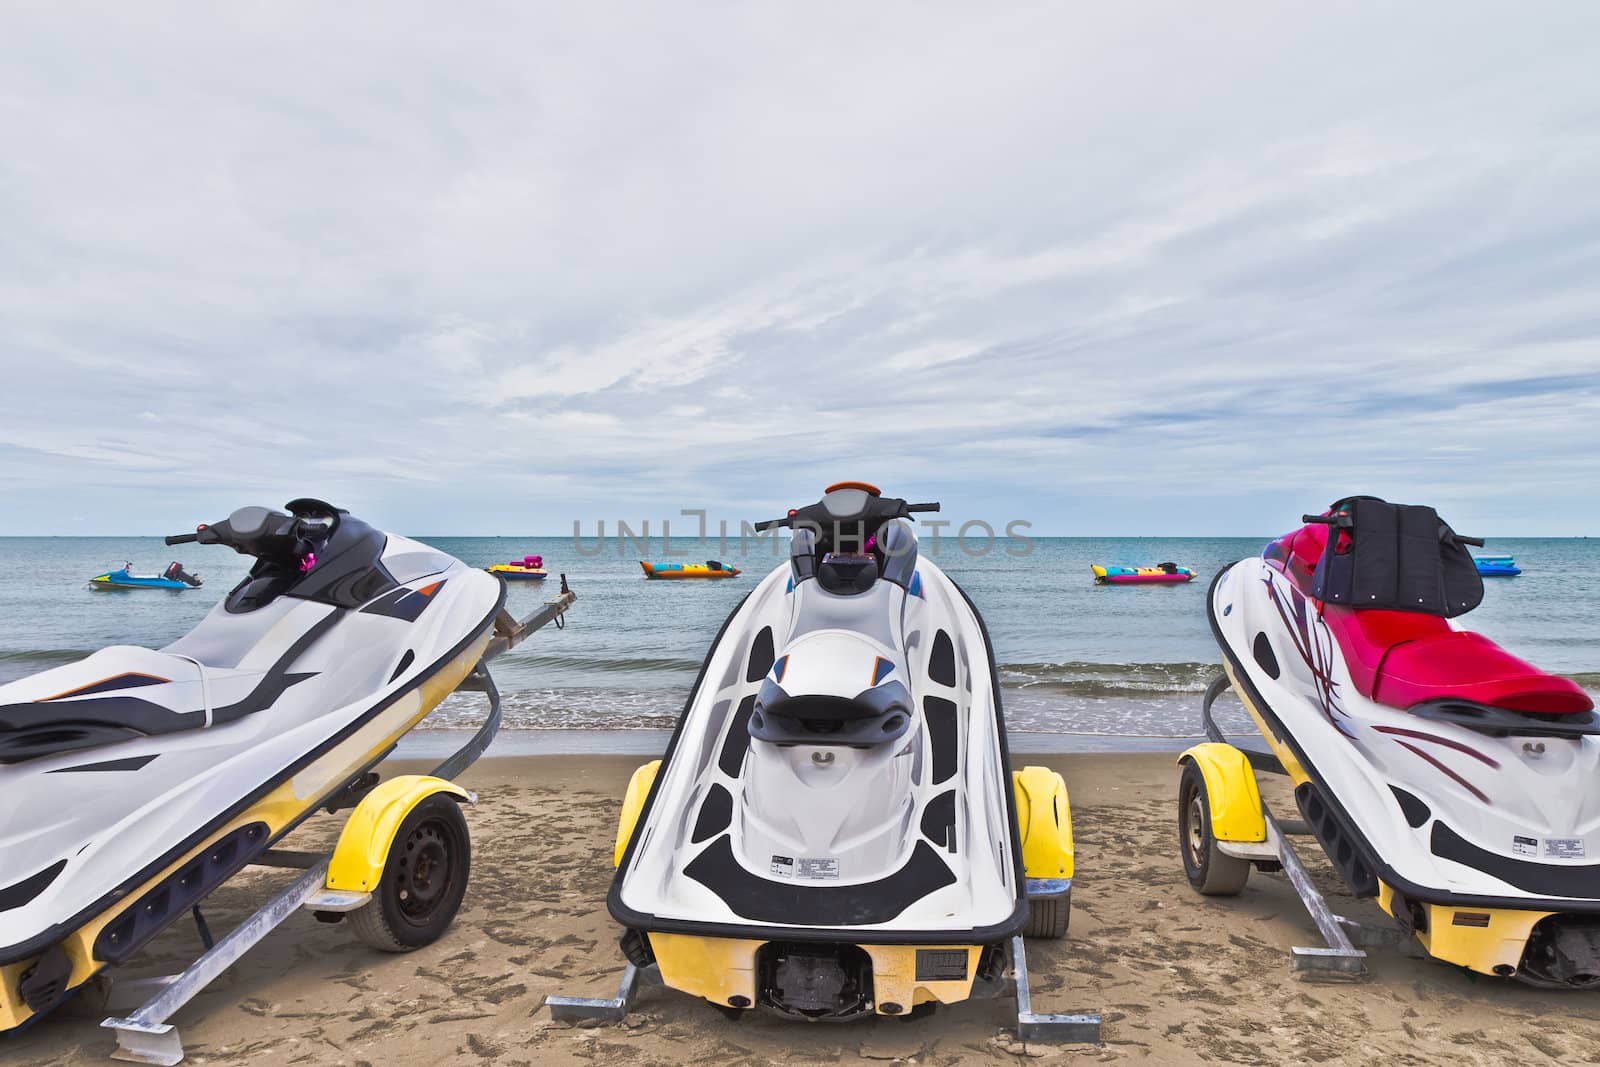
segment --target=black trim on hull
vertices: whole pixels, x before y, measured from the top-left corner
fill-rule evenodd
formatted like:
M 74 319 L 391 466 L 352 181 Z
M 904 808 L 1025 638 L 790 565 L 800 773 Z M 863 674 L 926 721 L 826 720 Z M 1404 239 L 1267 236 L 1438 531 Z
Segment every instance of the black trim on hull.
M 62 859 L 17 882 L 0 888 L 0 912 L 12 910 L 19 908 L 30 902 L 52 884 L 66 866 L 66 860 Z
M 1572 892 L 1575 888 L 1600 886 L 1600 865 L 1559 865 L 1520 860 L 1496 854 L 1471 843 L 1443 822 L 1435 821 L 1431 833 L 1430 846 L 1434 855 L 1480 870 L 1528 892 L 1553 895 Z
M 44 773 L 51 774 L 95 772 L 116 772 L 135 771 L 140 769 L 156 759 L 160 753 L 153 753 L 144 755 L 51 769 Z
M 460 655 L 492 625 L 506 599 L 506 584 L 500 581 L 494 604 L 484 617 L 466 636 L 427 668 L 419 672 L 412 684 L 390 695 L 253 791 L 137 873 L 70 918 L 43 931 L 29 940 L 0 948 L 0 966 L 36 955 L 68 936 L 90 919 L 127 897 L 162 870 L 202 843 L 220 827 L 247 810 L 279 785 L 352 736 L 369 722 L 402 698 L 425 684 Z M 280 840 L 346 788 L 347 781 L 340 781 L 273 836 L 268 845 Z
M 1224 569 L 1214 578 L 1206 600 L 1207 618 L 1226 663 L 1232 668 L 1232 675 L 1246 690 L 1245 695 L 1271 728 L 1275 737 L 1289 747 L 1309 777 L 1318 785 L 1321 798 L 1340 818 L 1349 831 L 1352 843 L 1379 879 L 1397 893 L 1414 902 L 1454 907 L 1587 913 L 1600 913 L 1600 899 L 1581 899 L 1542 897 L 1502 897 L 1456 893 L 1449 890 L 1420 886 L 1404 878 L 1380 858 L 1360 827 L 1351 817 L 1333 791 L 1329 789 L 1302 747 L 1263 697 L 1223 636 L 1214 611 L 1214 593 L 1222 578 L 1240 564 L 1236 563 Z
M 756 922 L 818 925 L 837 920 L 855 927 L 890 922 L 918 900 L 956 882 L 956 876 L 930 845 L 919 839 L 905 865 L 875 882 L 861 884 L 835 885 L 782 881 L 762 877 L 745 869 L 734 855 L 730 836 L 723 834 L 685 866 L 683 874 L 711 890 L 736 914 Z
M 905 931 L 874 929 L 832 929 L 779 926 L 774 927 L 665 918 L 631 909 L 621 901 L 621 887 L 642 834 L 633 834 L 615 874 L 606 901 L 610 916 L 629 930 L 770 941 L 885 944 L 964 945 L 1000 943 L 1018 934 L 1027 922 L 1029 912 L 1014 789 L 1007 780 L 1004 784 L 1017 902 L 1010 917 L 1000 924 L 963 930 Z M 981 614 L 960 585 L 945 575 L 972 613 L 984 642 L 993 699 L 1002 772 L 1009 777 L 1011 768 L 998 674 L 990 636 Z M 669 767 L 678 747 L 687 716 L 703 684 L 711 662 L 730 627 L 755 591 L 744 596 L 725 620 L 709 648 L 662 757 L 662 771 Z M 666 775 L 659 770 L 637 820 L 640 827 L 648 825 L 658 792 Z

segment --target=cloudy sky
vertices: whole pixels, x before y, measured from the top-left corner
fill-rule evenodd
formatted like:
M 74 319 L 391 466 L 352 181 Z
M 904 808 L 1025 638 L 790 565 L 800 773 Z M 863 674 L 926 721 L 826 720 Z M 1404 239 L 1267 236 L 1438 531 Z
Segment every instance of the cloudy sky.
M 1461 529 L 1494 534 L 1600 532 L 1600 6 L 1447 4 L 829 5 L 136 5 L 12 7 L 0 76 L 0 533 L 166 532 L 247 504 L 321 495 L 392 528 L 418 533 L 563 533 L 574 519 L 661 517 L 695 506 L 735 520 L 773 515 L 839 477 L 872 479 L 899 496 L 942 499 L 954 517 L 1027 518 L 1038 534 L 1273 533 L 1329 498 L 1359 490 L 1437 506 Z

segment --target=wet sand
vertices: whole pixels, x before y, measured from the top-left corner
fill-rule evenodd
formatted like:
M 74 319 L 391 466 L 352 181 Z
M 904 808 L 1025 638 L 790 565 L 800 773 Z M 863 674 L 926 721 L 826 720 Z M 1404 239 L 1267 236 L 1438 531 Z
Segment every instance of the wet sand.
M 622 962 L 604 905 L 619 798 L 637 757 L 591 756 L 486 758 L 463 779 L 481 798 L 468 813 L 475 851 L 468 901 L 451 932 L 437 944 L 411 954 L 390 956 L 367 950 L 344 926 L 319 924 L 307 913 L 291 919 L 175 1017 L 195 1064 L 534 1064 L 831 1063 L 863 1060 L 948 1064 L 1026 1059 L 1164 1063 L 1256 1063 L 1263 1062 L 1467 1064 L 1600 1062 L 1600 994 L 1543 992 L 1463 972 L 1389 948 L 1373 949 L 1368 982 L 1313 985 L 1289 976 L 1286 953 L 1293 944 L 1315 944 L 1315 931 L 1282 876 L 1255 874 L 1242 896 L 1228 901 L 1200 898 L 1185 883 L 1175 844 L 1176 769 L 1169 755 L 1026 756 L 1063 771 L 1072 795 L 1080 862 L 1068 939 L 1030 944 L 1036 1011 L 1102 1011 L 1105 1047 L 1022 1045 L 1011 1037 L 1010 1001 L 969 1002 L 915 1021 L 879 1020 L 843 1025 L 803 1025 L 757 1013 L 731 1019 L 704 1002 L 658 988 L 645 991 L 626 1024 L 576 1028 L 552 1022 L 542 1000 L 547 994 L 612 995 Z M 115 1044 L 93 1004 L 77 1004 L 0 1043 L 0 1063 L 30 1065 L 103 1063 Z M 288 875 L 245 874 L 212 896 L 206 914 L 218 933 L 243 917 Z M 170 930 L 121 974 L 169 972 L 199 950 L 194 930 L 187 925 Z M 1318 851 L 1302 851 L 1337 909 L 1355 918 L 1385 921 L 1374 905 L 1343 894 Z M 340 820 L 322 816 L 299 833 L 289 847 L 330 846 Z M 1287 793 L 1268 793 L 1277 811 L 1293 809 Z

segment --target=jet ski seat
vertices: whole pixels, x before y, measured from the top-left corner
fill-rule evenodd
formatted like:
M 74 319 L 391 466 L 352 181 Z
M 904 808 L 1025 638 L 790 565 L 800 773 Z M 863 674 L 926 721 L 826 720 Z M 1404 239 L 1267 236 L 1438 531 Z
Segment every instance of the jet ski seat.
M 1593 701 L 1574 681 L 1545 672 L 1508 652 L 1482 634 L 1454 629 L 1443 617 L 1419 612 L 1353 608 L 1323 603 L 1321 615 L 1340 644 L 1357 690 L 1368 699 L 1403 709 L 1438 700 L 1461 701 L 1530 714 L 1577 714 L 1593 710 Z M 1268 547 L 1267 557 L 1281 561 L 1290 577 L 1309 596 L 1311 578 L 1324 553 L 1330 531 L 1327 525 L 1309 524 Z
M 1478 632 L 1454 630 L 1443 618 L 1418 613 L 1370 609 L 1359 610 L 1325 604 L 1322 616 L 1340 643 L 1357 689 L 1368 698 L 1403 710 L 1426 702 L 1449 699 L 1534 714 L 1575 714 L 1593 710 L 1594 704 L 1586 692 L 1570 679 L 1547 673 L 1508 652 Z
M 119 646 L 101 650 L 77 665 L 85 683 L 29 701 L 0 705 L 0 763 L 8 763 L 124 741 L 138 737 L 172 733 L 205 726 L 206 710 L 179 711 L 139 695 L 142 690 L 194 676 L 195 666 L 185 658 L 134 646 Z M 111 675 L 95 668 L 97 660 L 114 660 L 121 669 Z

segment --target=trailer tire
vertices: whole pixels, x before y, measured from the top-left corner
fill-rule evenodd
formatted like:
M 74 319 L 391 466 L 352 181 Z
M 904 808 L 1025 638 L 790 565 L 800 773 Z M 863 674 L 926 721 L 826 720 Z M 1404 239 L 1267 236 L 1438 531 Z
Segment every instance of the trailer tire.
M 1192 760 L 1185 760 L 1178 795 L 1179 843 L 1188 882 L 1201 894 L 1211 896 L 1230 896 L 1239 894 L 1246 885 L 1252 866 L 1249 860 L 1225 854 L 1219 848 L 1211 825 L 1211 802 L 1201 768 Z
M 370 947 L 387 952 L 408 952 L 434 942 L 449 928 L 463 900 L 470 871 L 470 840 L 466 823 L 456 799 L 448 793 L 436 793 L 421 800 L 403 820 L 389 848 L 382 879 L 369 902 L 349 915 L 357 936 Z
M 1070 919 L 1071 896 L 1070 892 L 1057 897 L 1029 899 L 1029 918 L 1023 930 L 1023 937 L 1037 939 L 1062 939 L 1067 932 Z

